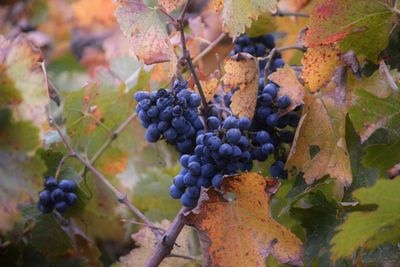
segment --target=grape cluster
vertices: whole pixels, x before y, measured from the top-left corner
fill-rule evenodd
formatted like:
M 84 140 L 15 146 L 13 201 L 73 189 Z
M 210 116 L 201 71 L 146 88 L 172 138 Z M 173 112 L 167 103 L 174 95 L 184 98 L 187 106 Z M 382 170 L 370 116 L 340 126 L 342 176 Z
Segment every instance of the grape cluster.
M 68 207 L 74 205 L 77 201 L 77 196 L 74 192 L 77 188 L 76 184 L 73 180 L 65 179 L 62 180 L 58 183 L 54 177 L 50 176 L 45 178 L 44 185 L 44 190 L 39 193 L 39 201 L 38 206 L 39 210 L 43 213 L 49 213 L 53 211 L 53 209 L 61 213 L 65 211 Z
M 197 112 L 201 99 L 199 95 L 187 89 L 187 82 L 176 81 L 172 90 L 162 89 L 151 93 L 142 91 L 137 92 L 134 97 L 138 103 L 136 109 L 139 118 L 143 127 L 147 129 L 146 134 L 146 138 L 148 142 L 153 143 L 163 138 L 169 143 L 175 146 L 180 153 L 190 153 L 194 150 L 196 136 L 198 132 L 203 130 L 204 126 Z
M 179 174 L 174 179 L 173 185 L 170 188 L 170 195 L 176 199 L 180 198 L 183 205 L 188 207 L 192 207 L 196 206 L 200 193 L 201 186 L 207 188 L 211 186 L 219 188 L 224 175 L 235 174 L 239 171 L 249 171 L 252 167 L 250 148 L 250 143 L 247 134 L 251 126 L 251 121 L 246 117 L 239 119 L 233 116 L 229 116 L 222 122 L 216 117 L 212 116 L 207 119 L 206 123 L 208 132 L 198 135 L 196 139 L 196 146 L 194 150 L 194 154 L 185 154 L 180 157 L 180 162 L 183 168 Z
M 269 51 L 271 51 L 275 46 L 275 37 L 271 34 L 261 35 L 263 36 L 254 37 L 250 37 L 246 35 L 242 35 L 234 40 L 234 49 L 230 53 L 231 56 L 241 52 L 250 54 L 256 57 L 265 57 Z M 274 57 L 273 61 L 269 68 L 269 72 L 273 72 L 280 68 L 284 66 L 284 62 L 281 58 L 281 55 L 277 52 Z M 259 63 L 260 76 L 263 77 L 264 75 L 264 69 L 266 65 L 267 61 L 262 59 Z

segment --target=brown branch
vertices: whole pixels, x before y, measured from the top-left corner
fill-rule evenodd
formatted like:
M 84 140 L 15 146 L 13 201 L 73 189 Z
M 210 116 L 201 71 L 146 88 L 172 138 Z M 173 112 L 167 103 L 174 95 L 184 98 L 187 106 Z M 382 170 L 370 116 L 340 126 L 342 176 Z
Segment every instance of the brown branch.
M 275 48 L 273 48 L 270 52 L 268 56 L 268 60 L 264 69 L 264 85 L 266 85 L 270 67 L 272 63 L 274 57 L 277 52 L 277 49 Z
M 200 82 L 199 78 L 197 74 L 191 58 L 190 53 L 186 46 L 186 42 L 184 30 L 184 18 L 189 5 L 190 5 L 191 1 L 192 0 L 188 0 L 183 8 L 180 16 L 178 20 L 177 19 L 178 25 L 179 23 L 178 29 L 180 32 L 183 57 L 185 59 L 188 66 L 193 76 L 196 85 L 200 94 L 204 111 L 204 114 L 207 118 L 209 114 L 209 109 L 206 98 Z
M 170 256 L 175 244 L 177 238 L 180 233 L 185 225 L 182 218 L 184 213 L 189 209 L 186 208 L 182 208 L 177 215 L 169 227 L 166 232 L 160 240 L 156 245 L 151 255 L 146 262 L 145 267 L 157 267 L 161 263 L 164 258 Z
M 196 63 L 198 61 L 212 50 L 215 46 L 219 44 L 219 42 L 223 40 L 226 35 L 226 33 L 222 33 L 213 41 L 198 55 L 193 59 L 193 63 Z
M 302 52 L 306 52 L 307 50 L 307 48 L 305 46 L 301 45 L 288 45 L 290 46 L 286 46 L 279 48 L 277 48 L 277 52 L 281 53 L 282 52 L 289 50 L 300 50 Z

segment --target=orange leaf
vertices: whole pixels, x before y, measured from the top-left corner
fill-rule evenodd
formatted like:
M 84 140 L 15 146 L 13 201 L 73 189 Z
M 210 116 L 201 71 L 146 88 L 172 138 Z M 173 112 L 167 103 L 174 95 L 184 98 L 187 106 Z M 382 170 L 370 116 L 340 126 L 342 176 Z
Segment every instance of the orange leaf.
M 336 68 L 341 65 L 341 51 L 334 45 L 321 45 L 323 46 L 310 47 L 304 55 L 302 59 L 302 63 L 304 67 L 302 77 L 309 88 L 312 92 L 315 92 L 328 82 L 329 82 Z
M 247 54 L 241 53 L 233 57 L 226 59 L 224 67 L 226 73 L 223 77 L 224 91 L 230 91 L 237 89 L 232 98 L 231 108 L 234 114 L 239 117 L 247 117 L 251 119 L 253 117 L 255 110 L 258 91 L 258 82 L 259 78 L 257 62 L 254 58 Z
M 112 1 L 108 0 L 93 0 L 89 1 L 85 0 L 79 0 L 74 2 L 72 7 L 78 24 L 81 26 L 92 27 L 95 23 L 109 27 L 113 26 L 115 22 L 114 14 L 115 6 Z
M 278 96 L 288 95 L 291 99 L 291 105 L 286 109 L 284 113 L 294 110 L 298 106 L 304 103 L 304 87 L 300 83 L 298 79 L 294 70 L 285 64 L 284 68 L 279 69 L 267 78 L 280 86 L 280 88 L 278 92 Z
M 265 266 L 265 258 L 272 254 L 280 263 L 288 263 L 296 265 L 302 265 L 302 245 L 300 240 L 286 228 L 270 217 L 269 210 L 269 203 L 273 193 L 277 190 L 279 184 L 278 180 L 266 179 L 257 173 L 246 173 L 238 176 L 225 177 L 222 183 L 222 189 L 226 196 L 229 191 L 235 195 L 235 200 L 227 200 L 221 192 L 213 188 L 203 191 L 198 207 L 186 215 L 185 219 L 188 224 L 198 228 L 202 242 L 203 255 L 206 255 L 205 266 Z

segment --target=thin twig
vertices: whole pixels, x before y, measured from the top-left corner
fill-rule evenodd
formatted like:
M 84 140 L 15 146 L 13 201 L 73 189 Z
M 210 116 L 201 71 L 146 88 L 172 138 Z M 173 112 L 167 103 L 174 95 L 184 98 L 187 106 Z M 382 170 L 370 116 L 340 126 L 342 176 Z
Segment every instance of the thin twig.
M 65 155 L 62 158 L 59 163 L 54 177 L 57 179 L 58 179 L 58 177 L 64 164 L 65 164 L 65 161 L 70 157 L 74 157 L 74 155 L 69 153 Z
M 157 7 L 157 9 L 171 20 L 171 23 L 175 25 L 176 27 L 177 23 L 177 20 L 166 12 L 163 8 L 159 7 Z
M 122 221 L 122 222 L 134 224 L 143 226 L 148 227 L 154 229 L 156 229 L 163 233 L 167 232 L 166 231 L 166 230 L 160 227 L 155 226 L 154 228 L 153 226 L 143 223 L 132 220 L 128 220 L 124 219 L 120 221 Z
M 305 46 L 301 45 L 288 45 L 290 46 L 286 46 L 279 48 L 277 48 L 277 50 L 279 53 L 287 50 L 300 50 L 302 52 L 306 52 L 307 50 L 307 48 Z
M 182 218 L 184 213 L 189 209 L 185 208 L 182 208 L 177 215 L 173 221 L 160 241 L 158 242 L 151 255 L 146 262 L 145 267 L 155 267 L 159 266 L 163 259 L 171 254 L 172 249 L 174 248 L 175 242 L 178 236 L 182 230 L 185 225 Z
M 311 15 L 308 14 L 295 12 L 289 12 L 279 11 L 279 10 L 271 15 L 276 16 L 282 17 L 285 16 L 290 16 L 303 17 L 307 18 Z
M 269 58 L 264 69 L 264 85 L 266 85 L 270 67 L 272 63 L 274 57 L 277 51 L 277 50 L 278 49 L 274 48 L 270 51 L 269 56 Z
M 193 63 L 196 63 L 198 61 L 207 54 L 217 45 L 218 45 L 221 40 L 223 40 L 226 35 L 226 33 L 222 33 L 213 41 L 198 55 L 193 59 Z
M 168 257 L 182 258 L 185 259 L 193 261 L 198 259 L 196 258 L 188 255 L 184 255 L 172 253 L 167 256 Z
M 392 89 L 396 92 L 400 92 L 399 91 L 398 87 L 391 74 L 384 60 L 381 60 L 379 64 L 380 65 L 379 68 L 380 72 L 386 77 L 387 81 Z
M 181 39 L 181 43 L 183 56 L 186 61 L 193 76 L 196 85 L 200 94 L 203 106 L 204 112 L 206 117 L 208 117 L 209 111 L 209 109 L 206 98 L 199 79 L 194 66 L 191 58 L 190 53 L 186 46 L 186 42 L 184 30 L 184 18 L 189 5 L 190 5 L 191 1 L 192 0 L 188 0 L 183 8 L 180 16 L 178 20 L 179 26 L 178 28 L 180 32 Z

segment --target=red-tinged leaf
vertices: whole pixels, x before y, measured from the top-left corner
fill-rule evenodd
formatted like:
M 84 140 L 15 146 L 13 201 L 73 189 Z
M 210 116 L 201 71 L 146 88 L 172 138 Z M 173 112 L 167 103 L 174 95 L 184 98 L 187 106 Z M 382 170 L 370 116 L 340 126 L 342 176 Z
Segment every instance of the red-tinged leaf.
M 222 187 L 223 193 L 213 188 L 203 191 L 197 207 L 185 216 L 186 223 L 195 227 L 199 232 L 206 266 L 265 266 L 265 259 L 270 255 L 274 256 L 280 263 L 288 263 L 299 266 L 303 265 L 302 254 L 302 245 L 300 240 L 286 228 L 271 218 L 269 211 L 269 202 L 279 186 L 279 182 L 254 173 L 245 173 L 241 175 L 223 178 Z M 235 198 L 228 200 L 230 194 Z
M 336 68 L 341 65 L 341 51 L 333 45 L 322 45 L 318 46 L 309 48 L 302 59 L 302 63 L 304 67 L 302 77 L 304 79 L 305 83 L 311 91 L 311 92 L 315 92 L 328 82 L 329 82 Z
M 381 0 L 368 1 L 362 0 L 354 0 L 350 1 L 344 0 L 334 0 L 320 1 L 311 14 L 309 26 L 306 36 L 306 41 L 310 47 L 315 46 L 340 42 L 340 46 L 344 51 L 353 50 L 358 54 L 363 54 L 369 59 L 375 61 L 377 60 L 379 52 L 383 50 L 387 45 L 389 35 L 394 14 L 385 1 Z

